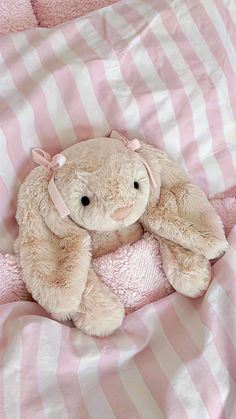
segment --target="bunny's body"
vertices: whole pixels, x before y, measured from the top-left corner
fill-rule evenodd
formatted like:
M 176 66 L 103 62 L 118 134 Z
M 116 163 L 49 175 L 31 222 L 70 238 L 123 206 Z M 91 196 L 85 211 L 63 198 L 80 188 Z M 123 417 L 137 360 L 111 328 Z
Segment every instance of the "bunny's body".
M 116 138 L 97 138 L 77 144 L 65 150 L 66 164 L 57 171 L 55 177 L 55 184 L 69 211 L 69 216 L 61 218 L 51 199 L 48 189 L 48 176 L 44 168 L 40 167 L 33 169 L 19 191 L 17 218 L 19 225 L 19 235 L 15 247 L 26 285 L 35 300 L 56 318 L 60 320 L 71 318 L 76 326 L 90 335 L 104 336 L 110 334 L 121 325 L 124 314 L 124 307 L 110 289 L 100 282 L 92 268 L 91 259 L 118 249 L 122 245 L 131 244 L 140 239 L 144 231 L 150 232 L 158 241 L 163 267 L 165 274 L 173 288 L 186 295 L 193 297 L 200 295 L 206 290 L 210 280 L 210 267 L 209 260 L 218 256 L 226 249 L 227 245 L 221 222 L 202 191 L 192 184 L 184 172 L 167 158 L 165 154 L 142 142 L 140 149 L 133 151 L 120 137 Z

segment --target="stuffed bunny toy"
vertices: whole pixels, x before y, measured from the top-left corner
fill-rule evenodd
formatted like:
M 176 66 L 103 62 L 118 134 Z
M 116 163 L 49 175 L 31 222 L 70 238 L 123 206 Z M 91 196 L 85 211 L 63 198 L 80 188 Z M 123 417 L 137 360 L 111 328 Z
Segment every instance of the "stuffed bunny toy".
M 52 158 L 46 153 L 39 149 L 34 150 L 34 161 L 40 165 L 32 170 L 22 185 L 18 195 L 17 218 L 19 226 L 19 234 L 15 247 L 24 282 L 35 300 L 56 319 L 61 320 L 71 319 L 76 327 L 89 335 L 104 336 L 111 334 L 121 325 L 124 317 L 124 307 L 120 300 L 97 276 L 92 266 L 92 258 L 116 249 L 125 244 L 132 243 L 139 239 L 144 231 L 149 232 L 158 243 L 164 272 L 172 288 L 189 297 L 197 297 L 207 289 L 211 277 L 210 260 L 219 256 L 228 248 L 221 221 L 201 190 L 193 184 L 185 173 L 161 151 L 137 139 L 131 140 L 113 131 L 110 137 L 94 138 L 74 145 Z

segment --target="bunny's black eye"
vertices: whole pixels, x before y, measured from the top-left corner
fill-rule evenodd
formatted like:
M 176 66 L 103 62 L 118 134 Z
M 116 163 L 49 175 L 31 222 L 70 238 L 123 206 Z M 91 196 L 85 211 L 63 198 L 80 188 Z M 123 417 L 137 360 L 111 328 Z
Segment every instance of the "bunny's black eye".
M 134 183 L 134 187 L 135 189 L 139 189 L 139 184 L 136 180 Z
M 83 196 L 81 199 L 81 202 L 83 206 L 88 206 L 90 204 L 90 200 L 87 196 Z

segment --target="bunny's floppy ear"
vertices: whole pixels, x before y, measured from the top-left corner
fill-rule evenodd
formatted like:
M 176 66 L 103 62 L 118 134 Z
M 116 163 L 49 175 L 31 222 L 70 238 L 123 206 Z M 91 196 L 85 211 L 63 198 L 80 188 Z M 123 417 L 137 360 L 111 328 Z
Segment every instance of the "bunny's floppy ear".
M 72 317 L 78 310 L 86 283 L 91 259 L 90 250 L 90 237 L 87 232 L 75 225 L 68 217 L 62 219 L 49 194 L 47 173 L 43 167 L 37 167 L 30 173 L 19 191 L 18 200 L 17 220 L 19 225 L 19 235 L 15 245 L 15 249 L 18 255 L 19 264 L 22 270 L 23 278 L 28 290 L 36 301 L 46 310 L 59 320 L 64 320 Z
M 142 158 L 147 162 L 155 176 L 160 176 L 159 182 L 160 189 L 151 188 L 151 194 L 148 206 L 141 220 L 142 223 L 146 229 L 155 234 L 178 244 L 200 255 L 204 256 L 208 259 L 212 259 L 221 255 L 227 249 L 227 242 L 224 233 L 222 222 L 209 202 L 203 191 L 192 182 L 180 167 L 169 159 L 166 154 L 149 145 L 142 143 L 138 152 Z

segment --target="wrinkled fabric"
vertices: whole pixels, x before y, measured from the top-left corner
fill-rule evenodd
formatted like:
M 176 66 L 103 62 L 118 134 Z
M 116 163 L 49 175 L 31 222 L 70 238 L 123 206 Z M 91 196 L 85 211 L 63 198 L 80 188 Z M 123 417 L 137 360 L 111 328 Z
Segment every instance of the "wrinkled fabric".
M 61 324 L 51 319 L 37 304 L 30 302 L 17 302 L 0 306 L 0 418 L 69 419 L 121 419 L 125 418 L 144 419 L 186 419 L 193 418 L 232 419 L 236 417 L 236 405 L 235 401 L 236 387 L 236 290 L 235 286 L 236 266 L 236 232 L 235 227 L 229 236 L 229 248 L 223 258 L 214 265 L 212 282 L 205 296 L 194 300 L 175 293 L 126 316 L 123 326 L 110 338 L 98 339 L 87 336 L 69 324 Z
M 142 239 L 132 245 L 123 246 L 112 254 L 106 255 L 98 258 L 93 261 L 93 267 L 98 276 L 119 298 L 124 305 L 127 314 L 150 303 L 165 297 L 174 291 L 174 290 L 167 279 L 162 266 L 162 260 L 160 255 L 158 242 L 147 232 Z
M 50 29 L 34 29 L 26 32 L 0 37 L 0 78 L 1 82 L 0 123 L 0 252 L 13 252 L 13 240 L 17 237 L 18 230 L 15 218 L 17 190 L 33 166 L 31 154 L 32 147 L 40 147 L 52 155 L 82 140 L 98 136 L 109 136 L 113 129 L 124 134 L 129 138 L 138 138 L 166 151 L 170 157 L 183 167 L 197 185 L 201 187 L 208 196 L 226 191 L 235 185 L 236 173 L 236 124 L 236 76 L 234 63 L 236 56 L 234 39 L 236 35 L 235 24 L 231 23 L 231 17 L 236 15 L 235 2 L 231 0 L 225 9 L 223 2 L 188 0 L 175 1 L 137 0 L 121 0 L 113 5 L 58 27 Z
M 109 5 L 114 3 L 119 0 L 31 0 L 31 4 L 33 8 L 35 14 L 37 18 L 38 23 L 40 27 L 52 27 L 59 24 L 66 22 L 80 16 L 83 16 L 93 11 Z
M 174 290 L 167 279 L 163 270 L 161 257 L 159 251 L 159 244 L 150 233 L 145 233 L 142 239 L 131 245 L 127 245 L 123 246 L 116 251 L 100 257 L 95 258 L 92 263 L 94 270 L 98 276 L 119 298 L 124 305 L 126 313 L 126 315 L 148 304 L 159 300 L 171 294 Z M 1 277 L 0 286 L 0 304 L 21 300 L 29 300 L 31 298 L 27 291 L 21 278 L 21 274 L 18 269 L 15 257 L 11 254 L 0 254 L 0 273 Z M 228 235 L 236 223 L 236 190 L 235 188 L 225 193 L 217 195 L 211 199 L 211 203 L 222 220 L 226 235 Z
M 50 30 L 37 29 L 0 38 L 0 78 L 1 82 L 0 141 L 0 250 L 10 252 L 17 233 L 15 218 L 15 200 L 18 187 L 32 166 L 30 156 L 32 147 L 41 147 L 53 154 L 81 140 L 101 135 L 109 135 L 112 129 L 122 132 L 129 138 L 143 139 L 164 150 L 186 170 L 197 184 L 209 195 L 224 192 L 235 185 L 236 133 L 236 81 L 235 64 L 236 8 L 235 1 L 172 0 L 168 1 L 144 0 L 122 0 L 113 6 Z M 23 301 L 0 305 L 0 417 L 6 419 L 18 418 L 51 419 L 189 419 L 230 419 L 236 417 L 236 335 L 236 290 L 235 286 L 236 266 L 236 228 L 228 235 L 229 247 L 224 257 L 214 263 L 211 284 L 205 296 L 193 301 L 175 292 L 126 316 L 123 327 L 110 338 L 92 339 L 69 325 L 53 321 L 36 303 Z

